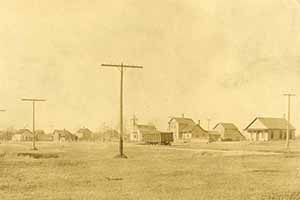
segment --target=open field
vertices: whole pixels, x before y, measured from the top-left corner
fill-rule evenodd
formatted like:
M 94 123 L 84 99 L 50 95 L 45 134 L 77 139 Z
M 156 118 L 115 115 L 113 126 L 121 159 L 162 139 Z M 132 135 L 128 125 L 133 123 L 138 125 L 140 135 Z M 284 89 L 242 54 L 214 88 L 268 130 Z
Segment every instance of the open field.
M 283 153 L 284 143 L 270 143 L 252 144 L 245 143 L 222 143 L 177 145 L 169 147 L 126 144 L 125 150 L 130 159 L 119 159 L 113 158 L 117 153 L 118 148 L 117 144 L 90 143 L 59 144 L 49 143 L 38 143 L 39 150 L 34 157 L 30 157 L 30 143 L 22 144 L 0 144 L 0 199 L 8 200 L 23 199 L 37 200 L 49 199 L 53 200 L 78 199 L 173 199 L 300 199 L 300 142 L 291 144 L 292 153 Z M 234 153 L 246 150 L 247 154 Z M 257 154 L 257 152 L 268 152 L 263 154 Z M 234 152 L 229 155 L 225 152 Z

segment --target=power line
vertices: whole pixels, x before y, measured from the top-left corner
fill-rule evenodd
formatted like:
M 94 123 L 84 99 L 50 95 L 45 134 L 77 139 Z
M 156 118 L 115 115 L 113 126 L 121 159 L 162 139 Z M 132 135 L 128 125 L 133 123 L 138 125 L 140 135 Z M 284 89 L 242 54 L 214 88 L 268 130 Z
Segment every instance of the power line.
M 124 65 L 122 62 L 121 65 L 109 64 L 102 64 L 101 66 L 103 67 L 118 68 L 121 73 L 120 88 L 120 143 L 119 147 L 120 155 L 118 155 L 122 158 L 127 158 L 123 151 L 123 136 L 124 132 L 123 123 L 123 84 L 124 68 L 142 69 L 144 67 L 140 66 L 130 65 Z

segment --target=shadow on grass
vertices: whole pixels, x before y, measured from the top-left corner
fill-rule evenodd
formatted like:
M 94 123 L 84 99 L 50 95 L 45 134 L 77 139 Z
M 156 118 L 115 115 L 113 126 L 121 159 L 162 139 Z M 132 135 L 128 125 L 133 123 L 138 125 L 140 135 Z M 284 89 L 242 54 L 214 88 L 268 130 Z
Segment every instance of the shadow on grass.
M 16 154 L 18 155 L 16 156 L 31 157 L 29 158 L 39 159 L 43 159 L 58 158 L 59 156 L 59 154 L 57 153 L 48 153 L 32 152 L 21 152 Z

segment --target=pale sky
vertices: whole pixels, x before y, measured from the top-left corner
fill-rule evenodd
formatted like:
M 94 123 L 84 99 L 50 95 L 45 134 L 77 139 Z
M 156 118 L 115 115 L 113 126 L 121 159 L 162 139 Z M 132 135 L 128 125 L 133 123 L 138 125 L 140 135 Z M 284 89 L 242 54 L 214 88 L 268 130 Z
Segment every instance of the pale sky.
M 54 128 L 65 128 L 73 130 L 84 126 L 96 130 L 105 122 L 117 126 L 119 118 L 119 71 L 111 69 L 100 69 L 101 63 L 125 63 L 145 66 L 143 70 L 127 70 L 125 76 L 125 116 L 128 122 L 132 115 L 136 112 L 140 123 L 152 122 L 162 129 L 166 129 L 169 116 L 179 116 L 183 113 L 196 121 L 200 119 L 205 129 L 207 116 L 212 119 L 212 126 L 219 122 L 234 122 L 241 130 L 257 116 L 282 117 L 287 109 L 287 99 L 281 95 L 286 92 L 292 92 L 299 95 L 292 99 L 292 123 L 300 129 L 300 4 L 295 0 L 187 0 L 183 1 L 169 0 L 162 1 L 134 0 L 111 1 L 95 0 L 12 0 L 1 2 L 0 13 L 0 91 L 1 95 L 0 108 L 7 109 L 6 113 L 0 113 L 0 128 L 15 127 L 15 128 L 32 127 L 32 108 L 30 103 L 20 101 L 21 98 L 46 98 L 47 102 L 37 103 L 37 128 L 49 129 Z

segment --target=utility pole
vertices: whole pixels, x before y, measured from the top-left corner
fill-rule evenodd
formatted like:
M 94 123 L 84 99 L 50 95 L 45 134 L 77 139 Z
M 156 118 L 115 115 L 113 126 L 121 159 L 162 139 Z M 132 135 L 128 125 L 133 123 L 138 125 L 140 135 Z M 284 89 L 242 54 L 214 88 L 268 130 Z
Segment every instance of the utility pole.
M 295 96 L 295 94 L 287 93 L 289 94 L 285 94 L 283 95 L 288 97 L 288 103 L 287 118 L 287 125 L 286 140 L 286 148 L 288 151 L 289 147 L 289 143 L 290 129 L 290 106 L 291 108 L 290 103 L 292 95 L 293 96 Z
M 47 101 L 43 99 L 28 99 L 24 98 L 20 100 L 24 101 L 28 101 L 32 102 L 33 110 L 33 127 L 32 125 L 33 133 L 33 144 L 32 148 L 33 150 L 37 150 L 36 146 L 35 145 L 36 141 L 35 126 L 35 102 L 43 101 Z
M 135 130 L 137 123 L 138 119 L 135 114 L 134 114 L 132 119 L 131 119 L 133 123 L 133 132 L 135 132 Z
M 6 140 L 8 140 L 8 131 L 6 131 Z M 6 112 L 6 110 L 2 109 L 0 109 L 0 112 Z
M 144 68 L 142 66 L 126 65 L 125 66 L 122 62 L 121 65 L 107 64 L 103 64 L 100 66 L 105 67 L 115 68 L 119 69 L 120 73 L 121 73 L 120 88 L 120 142 L 119 149 L 120 153 L 119 157 L 122 158 L 128 158 L 126 157 L 128 156 L 124 155 L 123 148 L 123 130 L 124 132 L 123 123 L 123 84 L 124 68 L 140 69 Z
M 137 123 L 138 119 L 134 113 L 132 120 L 131 118 L 132 123 L 133 121 L 131 133 L 132 136 L 133 134 L 134 138 L 131 138 L 131 136 L 129 138 L 130 140 L 135 141 L 136 139 L 139 140 L 139 138 L 135 138 L 136 135 L 136 131 Z
M 208 126 L 207 130 L 210 131 L 210 123 L 211 119 L 209 118 L 207 118 L 207 124 L 208 122 L 207 126 Z

